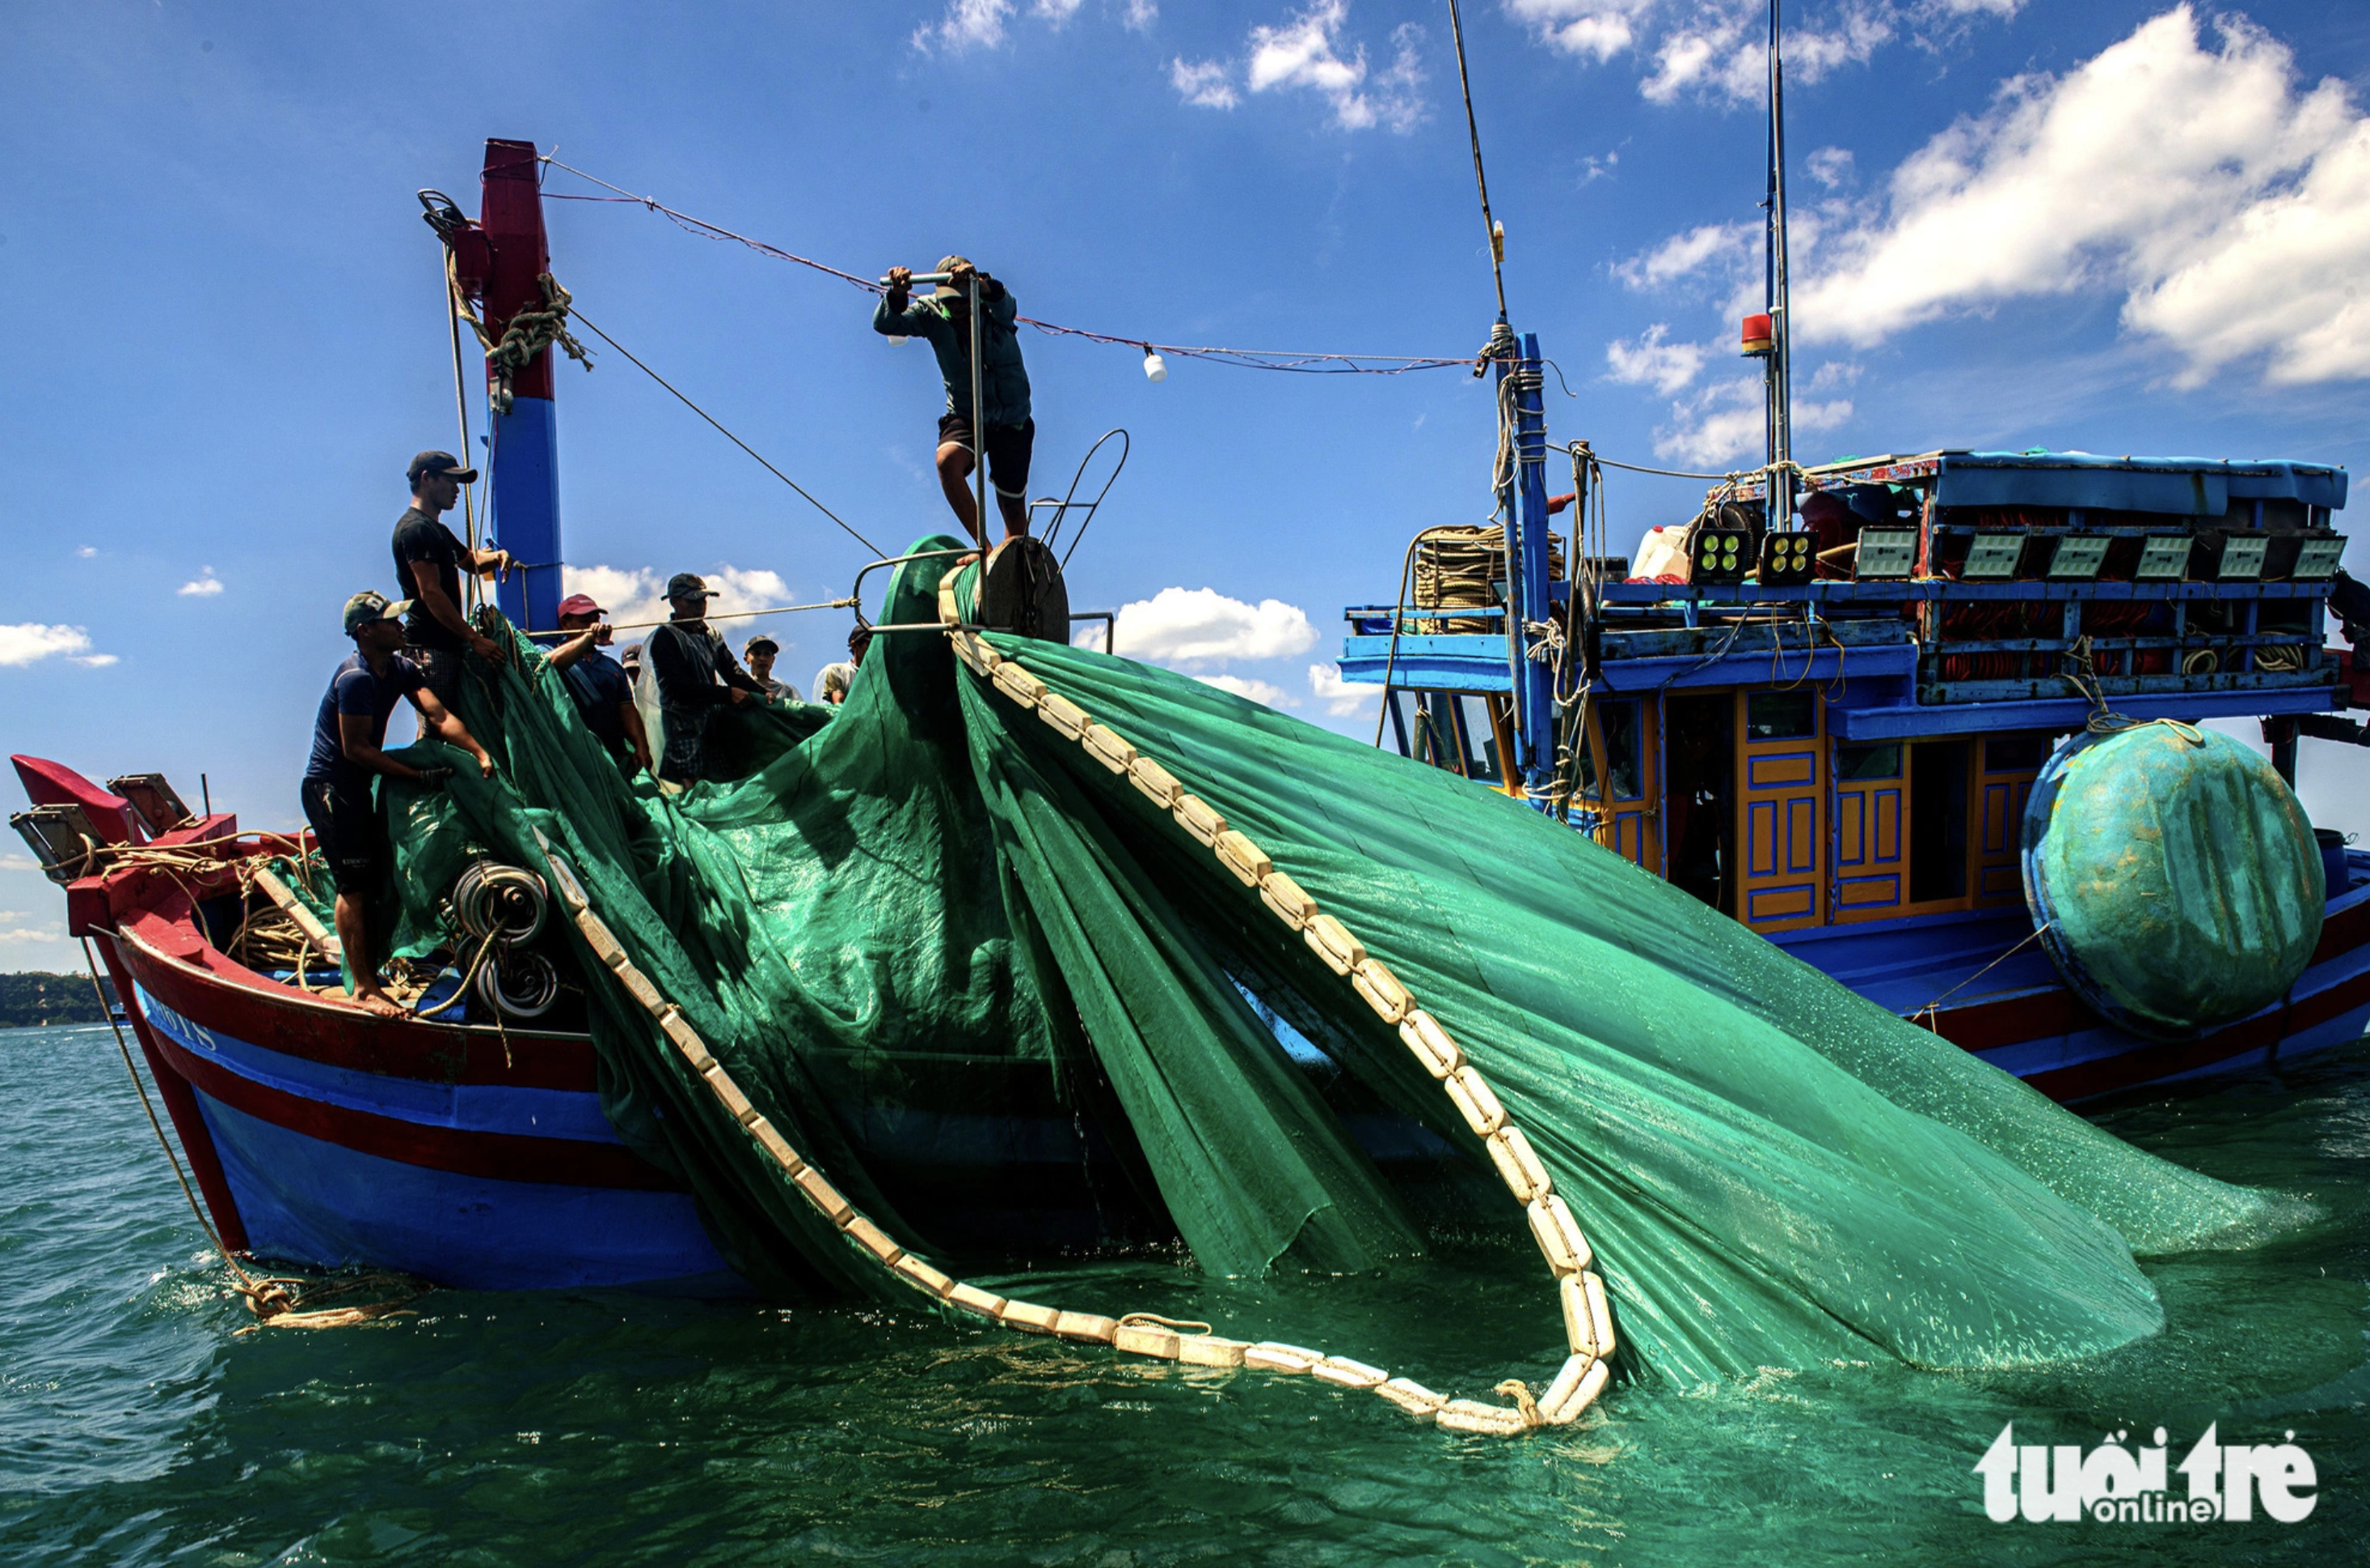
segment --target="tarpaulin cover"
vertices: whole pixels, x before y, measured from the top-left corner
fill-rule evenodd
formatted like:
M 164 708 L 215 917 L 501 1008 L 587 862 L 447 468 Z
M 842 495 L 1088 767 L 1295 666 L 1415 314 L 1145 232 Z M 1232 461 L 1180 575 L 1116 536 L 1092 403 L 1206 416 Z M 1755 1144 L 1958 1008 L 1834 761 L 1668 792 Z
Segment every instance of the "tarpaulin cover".
M 2327 896 L 2319 848 L 2303 806 L 2269 761 L 2228 735 L 2183 724 L 2150 721 L 2107 733 L 2083 732 L 2057 748 L 2037 778 L 2021 820 L 2021 859 L 2028 901 L 2043 942 L 2069 986 L 2100 1014 L 2147 1036 L 2179 1040 L 2277 1002 L 2307 966 L 2321 935 Z
M 457 771 L 442 801 L 500 859 L 545 870 L 533 828 L 569 859 L 601 917 L 789 1141 L 904 1245 L 945 1260 L 978 1251 L 934 1205 L 892 1202 L 887 1165 L 905 1109 L 958 1096 L 980 1125 L 999 1126 L 998 1086 L 1027 1066 L 1064 1086 L 1069 1115 L 1143 1181 L 1144 1199 L 1208 1272 L 1363 1271 L 1427 1246 L 1421 1163 L 1377 1166 L 1332 1090 L 1285 1054 L 1262 1009 L 1320 1047 L 1369 1101 L 1428 1126 L 1469 1168 L 1489 1171 L 1484 1152 L 1388 1025 L 1163 809 L 955 662 L 942 634 L 882 634 L 834 720 L 743 780 L 669 797 L 623 780 L 532 658 L 472 675 L 459 710 L 501 763 L 491 783 Z M 1894 1019 L 1691 898 L 1519 803 L 1159 669 L 1060 645 L 997 636 L 993 644 L 1177 775 L 1349 928 L 1454 1034 L 1537 1148 L 1594 1245 L 1636 1369 L 1682 1379 L 1882 1353 L 1927 1366 L 1997 1366 L 2095 1353 L 2156 1331 L 2162 1309 L 2132 1255 L 2238 1243 L 2279 1219 L 2284 1202 L 2210 1181 L 2128 1147 L 1947 1043 Z M 606 1105 L 624 1136 L 684 1175 L 729 1257 L 768 1292 L 897 1296 L 902 1288 L 813 1213 L 686 1068 L 650 1019 L 584 958 Z M 904 566 L 878 615 L 885 625 L 934 622 L 943 557 Z M 1467 1227 L 1522 1228 L 1521 1209 L 1493 1181 L 1475 1184 Z M 962 1183 L 993 1198 L 1001 1176 L 991 1151 Z

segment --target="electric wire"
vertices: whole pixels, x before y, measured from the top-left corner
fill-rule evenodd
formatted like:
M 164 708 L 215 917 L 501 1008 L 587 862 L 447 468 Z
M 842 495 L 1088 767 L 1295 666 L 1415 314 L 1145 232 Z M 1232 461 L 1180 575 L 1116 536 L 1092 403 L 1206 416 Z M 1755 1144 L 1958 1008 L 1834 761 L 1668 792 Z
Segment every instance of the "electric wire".
M 1506 320 L 1507 311 L 1502 275 L 1502 248 L 1490 206 L 1461 25 L 1461 17 L 1457 0 L 1448 0 L 1453 39 L 1487 243 L 1491 258 L 1499 321 Z
M 571 309 L 572 317 L 645 373 L 702 419 L 772 473 L 850 536 L 878 556 L 883 551 L 745 442 L 583 315 L 581 309 Z
M 1077 337 L 1091 341 L 1255 369 L 1307 374 L 1398 375 L 1418 370 L 1474 366 L 1474 357 L 1412 356 L 1269 350 L 1164 343 L 1135 336 L 1103 333 L 1018 316 L 1015 319 L 1048 335 Z M 639 195 L 546 155 L 540 161 L 616 193 L 614 197 L 590 197 L 546 191 L 550 199 L 635 203 L 662 215 L 700 237 L 736 242 L 769 257 L 815 270 L 875 295 L 884 292 L 879 282 L 676 210 L 649 196 Z

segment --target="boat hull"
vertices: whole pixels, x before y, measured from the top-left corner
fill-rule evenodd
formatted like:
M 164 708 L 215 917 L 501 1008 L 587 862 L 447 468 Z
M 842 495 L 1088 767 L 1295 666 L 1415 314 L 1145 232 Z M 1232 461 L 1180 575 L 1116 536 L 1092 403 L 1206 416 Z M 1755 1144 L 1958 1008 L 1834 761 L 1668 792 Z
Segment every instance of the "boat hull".
M 1829 927 L 1772 938 L 1799 958 L 2065 1103 L 2154 1085 L 2253 1067 L 2360 1039 L 2370 1023 L 2370 855 L 2349 851 L 2349 886 L 2328 900 L 2320 940 L 2307 968 L 2281 1001 L 2187 1041 L 2167 1042 L 2142 1037 L 2105 1022 L 2065 986 L 2032 936 L 2030 918 L 2022 909 L 1981 917 L 1887 922 L 1860 928 Z
M 600 1110 L 591 1043 L 580 1037 L 512 1034 L 509 1050 L 472 1030 L 385 1020 L 254 977 L 250 985 L 167 951 L 175 934 L 200 940 L 194 928 L 153 917 L 126 922 L 107 943 L 121 995 L 225 1242 L 259 1257 L 324 1268 L 361 1265 L 398 1269 L 443 1285 L 485 1289 L 632 1286 L 698 1294 L 737 1294 L 747 1290 L 707 1238 L 688 1191 L 619 1141 Z

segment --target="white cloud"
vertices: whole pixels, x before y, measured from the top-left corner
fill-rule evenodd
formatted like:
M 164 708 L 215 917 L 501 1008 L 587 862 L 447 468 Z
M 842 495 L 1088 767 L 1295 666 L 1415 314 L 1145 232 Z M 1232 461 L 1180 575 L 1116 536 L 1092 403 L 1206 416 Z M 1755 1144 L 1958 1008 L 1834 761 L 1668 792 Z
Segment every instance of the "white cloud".
M 11 944 L 61 941 L 65 940 L 65 932 L 62 926 L 52 924 L 41 926 L 0 928 L 0 944 Z
M 2217 18 L 2215 47 L 2205 47 L 2195 14 L 2185 5 L 2153 19 L 2062 78 L 2035 74 L 2005 82 L 1989 110 L 1940 133 L 1894 171 L 1882 210 L 1820 248 L 1824 267 L 1794 289 L 1801 336 L 1869 343 L 1919 322 L 2019 298 L 2121 289 L 2126 327 L 2167 340 L 2186 361 L 2180 380 L 2193 386 L 2228 364 L 2261 357 L 2268 381 L 2305 383 L 2370 375 L 2370 125 L 2335 78 L 2306 86 L 2287 48 L 2242 17 Z
M 606 610 L 612 625 L 626 627 L 670 618 L 671 608 L 663 595 L 667 574 L 650 568 L 564 565 L 562 594 L 587 594 Z M 710 612 L 718 616 L 778 606 L 794 602 L 791 591 L 780 574 L 769 570 L 742 570 L 727 565 L 700 573 L 716 596 L 710 603 Z M 788 629 L 761 617 L 720 621 L 716 624 L 736 652 L 745 640 L 762 629 L 777 639 L 787 653 L 796 643 Z M 648 635 L 648 627 L 618 633 L 619 645 L 638 641 Z
M 1659 393 L 1669 396 L 1690 385 L 1700 372 L 1710 347 L 1705 344 L 1666 342 L 1666 324 L 1655 323 L 1633 341 L 1615 340 L 1607 345 L 1606 355 L 1611 378 L 1618 383 L 1651 385 Z
M 912 47 L 926 52 L 941 49 L 959 53 L 973 48 L 997 49 L 1008 40 L 1008 26 L 1019 10 L 1014 0 L 949 0 L 945 13 L 938 21 L 923 24 L 911 36 Z M 1083 7 L 1084 0 L 1030 0 L 1029 15 L 1056 30 L 1066 25 Z M 1158 17 L 1156 0 L 1126 0 L 1120 12 L 1122 25 L 1134 31 L 1147 30 Z
M 1741 104 L 1766 104 L 1767 83 L 1766 7 L 1738 0 L 1712 0 L 1664 34 L 1656 47 L 1654 70 L 1639 86 L 1647 98 L 1664 103 L 1690 94 Z M 1889 0 L 1851 0 L 1829 30 L 1797 24 L 1788 28 L 1783 40 L 1787 81 L 1807 86 L 1846 63 L 1865 63 L 1878 48 L 1896 36 L 1903 10 Z
M 1225 674 L 1199 675 L 1195 678 L 1202 683 L 1271 708 L 1295 705 L 1283 689 L 1267 681 Z
M 1726 469 L 1742 463 L 1759 463 L 1766 453 L 1766 384 L 1760 377 L 1746 375 L 1712 382 L 1693 397 L 1673 402 L 1671 424 L 1656 428 L 1653 445 L 1658 455 L 1710 469 Z M 1790 407 L 1792 425 L 1797 437 L 1837 427 L 1849 419 L 1854 409 L 1850 399 L 1821 401 L 1795 398 Z
M 1128 657 L 1180 667 L 1214 664 L 1233 659 L 1263 659 L 1302 653 L 1314 645 L 1317 634 L 1302 609 L 1271 597 L 1255 605 L 1220 594 L 1208 587 L 1191 590 L 1175 585 L 1162 589 L 1149 600 L 1128 602 L 1119 610 L 1117 643 L 1128 650 Z
M 12 852 L 0 854 L 0 870 L 31 871 L 40 870 L 39 863 L 29 856 Z
M 974 47 L 994 48 L 1004 42 L 1006 24 L 1015 11 L 1010 0 L 950 0 L 945 16 L 936 24 L 925 24 L 911 37 L 914 47 L 926 51 L 935 45 L 960 52 Z
M 1365 46 L 1359 44 L 1344 58 L 1338 37 L 1347 18 L 1348 0 L 1322 0 L 1282 26 L 1255 26 L 1249 37 L 1248 87 L 1254 93 L 1283 88 L 1305 88 L 1317 92 L 1331 105 L 1338 126 L 1352 131 L 1381 125 L 1400 133 L 1410 131 L 1424 116 L 1418 90 L 1425 79 L 1416 52 L 1424 29 L 1404 23 L 1390 35 L 1396 52 L 1391 66 L 1370 75 Z
M 97 548 L 86 545 L 78 548 L 75 553 L 79 559 L 94 559 L 98 553 Z
M 1830 190 L 1849 182 L 1855 178 L 1855 159 L 1852 151 L 1840 147 L 1827 146 L 1813 150 L 1805 161 L 1809 175 Z
M 52 656 L 79 654 L 90 647 L 90 639 L 82 627 L 25 623 L 13 625 L 0 624 L 0 667 L 27 666 Z
M 1377 684 L 1347 682 L 1333 664 L 1312 664 L 1307 668 L 1310 689 L 1330 716 L 1340 718 L 1354 716 L 1375 699 L 1384 688 Z
M 1757 223 L 1742 223 L 1704 225 L 1671 236 L 1651 249 L 1614 266 L 1614 275 L 1630 287 L 1643 289 L 1662 286 L 1703 271 L 1733 272 L 1748 262 L 1758 265 L 1763 226 Z
M 184 583 L 176 591 L 178 595 L 207 597 L 218 595 L 224 592 L 224 585 L 216 578 L 212 566 L 205 566 L 198 578 Z
M 1190 63 L 1179 57 L 1172 59 L 1170 66 L 1171 84 L 1187 105 L 1223 110 L 1234 109 L 1239 101 L 1237 93 L 1229 81 L 1226 65 L 1215 61 Z
M 1656 0 L 1505 0 L 1507 13 L 1528 26 L 1542 42 L 1575 56 L 1604 62 L 1635 44 L 1637 26 L 1653 7 Z
M 120 662 L 118 655 L 109 652 L 71 657 L 69 662 L 77 665 L 89 668 L 101 668 L 112 665 Z

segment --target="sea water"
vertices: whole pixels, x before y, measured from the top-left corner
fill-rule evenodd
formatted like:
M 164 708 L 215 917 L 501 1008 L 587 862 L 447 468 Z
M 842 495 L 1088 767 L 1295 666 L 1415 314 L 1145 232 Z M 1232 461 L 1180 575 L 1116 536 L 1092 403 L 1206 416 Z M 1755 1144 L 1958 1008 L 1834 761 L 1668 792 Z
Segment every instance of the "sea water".
M 1105 1568 L 1167 1563 L 1959 1563 L 2362 1562 L 2370 1543 L 2370 1047 L 2356 1046 L 2283 1069 L 2135 1098 L 2092 1113 L 2120 1136 L 2221 1178 L 2307 1194 L 2325 1217 L 2261 1249 L 2149 1261 L 2169 1320 L 2162 1335 L 2082 1364 L 1986 1374 L 1919 1372 L 1885 1360 L 1775 1371 L 1691 1389 L 1618 1388 L 1579 1425 L 1519 1440 L 1455 1436 L 1408 1419 L 1375 1397 L 1259 1374 L 1188 1371 L 906 1313 L 659 1299 L 627 1292 L 428 1295 L 413 1315 L 347 1331 L 249 1332 L 133 1097 L 109 1031 L 99 1026 L 0 1032 L 0 1553 L 6 1563 L 1024 1563 Z M 1536 1260 L 1456 1251 L 1381 1277 L 1229 1284 L 1153 1265 L 1124 1284 L 1039 1280 L 1030 1295 L 1093 1309 L 1146 1304 L 1359 1357 L 1471 1396 L 1509 1374 L 1546 1382 L 1560 1337 Z M 2314 1464 L 2313 1510 L 2300 1521 L 1994 1523 L 1975 1466 L 2008 1424 L 2019 1445 L 2141 1448 L 2161 1426 L 2176 1468 L 2210 1424 L 2223 1445 L 2292 1445 Z

